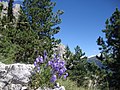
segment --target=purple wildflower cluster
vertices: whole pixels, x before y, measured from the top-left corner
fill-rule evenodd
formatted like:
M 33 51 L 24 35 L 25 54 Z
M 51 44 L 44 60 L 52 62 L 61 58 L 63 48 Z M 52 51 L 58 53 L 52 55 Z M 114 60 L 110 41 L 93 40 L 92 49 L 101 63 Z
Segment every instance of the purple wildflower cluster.
M 34 62 L 35 69 L 38 73 L 40 70 L 40 65 L 44 63 L 45 63 L 45 62 L 47 58 L 47 53 L 48 52 L 44 51 L 44 58 L 43 56 L 39 56 L 36 58 Z
M 45 66 L 52 68 L 50 69 L 51 75 L 50 82 L 54 82 L 53 83 L 58 79 L 56 78 L 61 78 L 63 76 L 64 79 L 66 79 L 68 75 L 68 73 L 66 73 L 67 70 L 65 66 L 65 61 L 60 59 L 60 57 L 56 55 L 54 55 L 54 58 L 50 60 L 46 60 L 47 56 L 47 54 L 45 50 L 44 53 L 44 57 L 40 56 L 38 56 L 34 62 L 34 65 L 37 70 L 37 72 L 40 72 L 41 69 L 40 66 L 45 63 L 47 64 Z
M 63 74 L 64 76 L 63 75 L 64 78 L 65 80 L 68 75 L 68 73 L 66 73 L 66 69 L 67 70 L 65 66 L 65 61 L 60 59 L 58 56 L 57 58 L 55 54 L 55 56 L 52 60 L 48 61 L 48 66 L 50 66 L 52 70 L 51 73 L 52 71 L 52 76 L 50 81 L 53 82 L 55 82 L 57 80 L 57 76 L 58 78 L 62 77 Z
M 38 73 L 40 70 L 40 64 L 44 63 L 42 62 L 44 61 L 42 56 L 38 56 L 34 62 L 35 69 Z
M 44 61 L 42 56 L 38 56 L 34 62 L 34 66 L 36 67 L 39 63 L 42 64 L 43 62 Z

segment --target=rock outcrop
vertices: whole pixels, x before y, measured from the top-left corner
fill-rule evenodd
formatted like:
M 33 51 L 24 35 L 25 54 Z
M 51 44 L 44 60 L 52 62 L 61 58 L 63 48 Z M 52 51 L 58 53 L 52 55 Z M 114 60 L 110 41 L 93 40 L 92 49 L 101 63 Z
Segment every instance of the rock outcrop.
M 29 82 L 29 78 L 31 75 L 32 71 L 34 67 L 35 66 L 31 65 L 19 64 L 20 63 L 14 64 L 6 65 L 2 63 L 0 63 L 0 90 L 21 90 L 22 86 L 27 86 L 28 82 Z
M 0 63 L 0 90 L 30 90 L 28 86 L 28 84 L 30 80 L 29 78 L 30 78 L 33 72 L 34 65 L 29 64 L 25 65 L 27 64 L 20 64 L 20 63 L 5 65 L 7 64 Z M 64 90 L 66 89 L 62 86 L 60 87 L 58 87 L 54 89 L 45 88 L 44 90 Z M 43 90 L 40 88 L 36 89 L 39 90 Z
M 53 50 L 55 53 L 59 53 L 60 56 L 63 60 L 63 56 L 65 53 L 65 45 L 61 43 L 55 46 L 58 46 L 55 48 L 53 48 Z
M 1 2 L 0 0 L 0 5 L 2 5 L 3 6 L 2 11 L 0 14 L 1 14 L 1 18 L 3 18 L 3 16 L 7 16 L 8 6 L 8 1 L 3 1 Z M 13 8 L 13 15 L 16 19 L 17 20 L 19 16 L 20 6 L 20 4 L 15 4 Z

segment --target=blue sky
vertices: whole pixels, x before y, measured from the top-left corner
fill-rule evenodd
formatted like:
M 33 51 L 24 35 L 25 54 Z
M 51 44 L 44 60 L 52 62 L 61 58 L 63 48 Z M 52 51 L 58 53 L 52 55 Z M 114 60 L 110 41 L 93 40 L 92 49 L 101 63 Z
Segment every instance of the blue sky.
M 100 51 L 98 49 L 99 46 L 97 45 L 96 41 L 99 36 L 103 36 L 104 38 L 104 35 L 101 30 L 105 29 L 105 23 L 106 19 L 110 17 L 117 7 L 118 7 L 120 11 L 120 0 L 57 0 L 57 2 L 56 9 L 60 9 L 64 10 L 65 13 L 61 16 L 62 20 L 61 26 L 60 24 L 61 29 L 60 33 L 56 35 L 57 38 L 61 38 L 62 39 L 62 43 L 69 46 L 72 52 L 76 46 L 77 45 L 79 45 L 84 52 L 85 52 L 87 56 L 95 55 L 99 53 Z
M 96 42 L 96 41 L 99 36 L 103 36 L 104 38 L 104 35 L 101 30 L 105 29 L 105 23 L 106 19 L 110 17 L 117 7 L 118 7 L 120 11 L 120 0 L 51 0 L 54 1 L 57 3 L 54 9 L 57 10 L 59 9 L 64 11 L 64 13 L 61 17 L 62 19 L 62 23 L 60 24 L 61 30 L 57 35 L 55 35 L 56 38 L 60 38 L 61 39 L 63 44 L 65 45 L 69 45 L 70 48 L 73 53 L 74 51 L 74 47 L 75 49 L 76 45 L 79 45 L 81 48 L 86 54 L 86 56 L 89 56 L 98 54 L 100 51 L 98 50 L 98 46 Z M 19 1 L 18 0 L 15 0 L 15 1 Z M 22 1 L 23 0 L 19 0 L 20 1 Z

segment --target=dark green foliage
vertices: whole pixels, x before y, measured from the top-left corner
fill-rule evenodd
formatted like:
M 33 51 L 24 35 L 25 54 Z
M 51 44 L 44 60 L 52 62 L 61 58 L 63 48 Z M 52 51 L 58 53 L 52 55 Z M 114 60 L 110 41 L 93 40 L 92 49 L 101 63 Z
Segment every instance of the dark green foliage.
M 97 44 L 101 46 L 100 48 L 102 55 L 101 60 L 102 58 L 103 63 L 107 66 L 106 67 L 105 69 L 108 71 L 111 71 L 112 72 L 112 76 L 110 72 L 107 76 L 107 77 L 109 84 L 110 89 L 116 90 L 120 89 L 120 12 L 117 8 L 116 10 L 109 19 L 106 20 L 106 29 L 102 31 L 104 32 L 102 33 L 106 33 L 105 34 L 106 41 L 104 41 L 102 37 L 99 37 L 97 41 Z
M 0 48 L 0 53 L 3 54 L 3 50 L 5 50 L 9 57 L 10 54 L 11 56 L 10 60 L 9 58 L 4 55 L 0 55 L 5 58 L 9 61 L 13 60 L 13 62 L 20 62 L 29 63 L 33 63 L 34 59 L 39 55 L 43 55 L 42 51 L 46 50 L 49 54 L 50 56 L 53 52 L 53 48 L 57 45 L 56 44 L 60 43 L 60 40 L 55 39 L 54 36 L 56 34 L 59 32 L 60 28 L 59 26 L 55 26 L 60 23 L 61 23 L 60 14 L 64 13 L 59 10 L 54 14 L 52 10 L 55 5 L 54 3 L 49 0 L 32 0 L 34 1 L 29 0 L 25 0 L 23 6 L 19 12 L 20 15 L 19 16 L 17 20 L 15 19 L 17 18 L 13 18 L 13 14 L 12 10 L 13 0 L 11 0 L 9 1 L 8 14 L 7 18 L 5 15 L 2 19 L 1 22 L 0 35 L 1 33 L 3 37 L 2 37 L 0 42 L 2 46 L 2 48 Z M 6 48 L 11 48 L 11 52 L 10 52 L 6 50 L 8 49 Z M 8 44 L 10 46 L 8 47 L 7 46 Z M 8 43 L 3 43 L 6 42 Z M 13 51 L 12 49 L 13 47 Z M 12 54 L 10 53 L 12 52 Z
M 18 19 L 18 21 L 16 27 L 16 32 L 15 36 L 12 37 L 12 42 L 20 46 L 20 47 L 17 51 L 15 55 L 15 61 L 18 62 L 33 63 L 34 59 L 36 56 L 37 54 L 38 56 L 37 49 L 39 50 L 40 41 L 39 41 L 37 33 L 32 30 L 30 25 L 28 21 L 27 22 L 27 18 L 26 16 L 23 12 L 21 8 L 20 13 L 20 15 Z
M 71 57 L 69 61 L 70 61 L 69 64 L 70 62 L 69 71 L 70 77 L 72 80 L 77 82 L 78 86 L 82 86 L 84 84 L 85 78 L 84 78 L 87 74 L 86 66 L 87 64 L 87 57 L 83 56 L 86 54 L 84 53 L 83 53 L 79 46 L 76 46 L 75 49 L 75 54 Z
M 4 15 L 2 19 L 1 17 L 1 13 L 0 15 L 0 61 L 6 63 L 13 63 L 14 61 L 15 55 L 15 51 L 16 51 L 18 47 L 15 43 L 14 45 L 9 38 L 9 35 L 11 37 L 10 33 L 11 34 L 13 34 L 15 30 L 16 29 L 12 28 L 13 24 L 9 22 L 8 18 L 5 16 Z M 1 9 L 2 11 L 2 8 Z
M 13 19 L 13 4 L 14 0 L 9 0 L 8 5 L 8 18 L 11 23 Z
M 65 49 L 65 55 L 64 53 L 63 57 L 66 62 L 67 69 L 69 69 L 73 59 L 71 58 L 73 58 L 73 54 L 70 50 L 69 46 L 67 45 Z
M 91 63 L 87 63 L 87 69 L 86 67 L 87 71 L 87 78 L 88 76 L 91 81 L 92 79 L 92 84 L 96 86 L 94 87 L 92 88 L 97 88 L 103 90 L 103 89 L 107 90 L 108 86 L 108 82 L 106 77 L 107 75 L 106 71 L 101 68 L 93 62 L 89 62 Z
M 4 28 L 4 26 L 1 26 L 0 31 L 1 36 L 0 39 L 0 61 L 4 62 L 5 63 L 13 63 L 14 61 L 15 55 L 15 51 L 16 53 L 18 46 L 19 48 L 19 45 L 13 44 L 10 39 L 13 34 L 14 34 L 15 30 L 14 28 L 6 28 L 8 27 Z
M 32 63 L 34 59 L 37 54 L 36 51 L 37 53 L 37 48 L 39 48 L 39 40 L 36 38 L 38 38 L 35 32 L 31 30 L 27 31 L 27 30 L 22 31 L 18 29 L 16 35 L 16 36 L 13 40 L 12 38 L 12 42 L 20 46 L 20 50 L 19 48 L 17 52 L 16 51 L 16 55 L 15 58 L 16 56 L 15 61 L 17 62 L 21 62 Z
M 46 63 L 45 64 L 42 64 L 40 65 L 40 69 L 41 71 L 40 72 L 37 72 L 36 73 L 32 75 L 32 77 L 30 78 L 30 82 L 29 85 L 31 88 L 37 89 L 37 88 L 41 87 L 41 88 L 44 88 L 44 87 L 50 87 L 50 88 L 54 86 L 53 83 L 50 82 L 50 78 L 51 78 L 51 72 L 50 73 L 51 70 L 50 67 L 46 67 Z M 46 67 L 46 68 L 45 67 Z M 35 70 L 35 69 L 34 70 Z
M 71 77 L 72 80 L 77 82 L 77 85 L 80 86 L 85 86 L 84 81 L 85 81 L 85 77 L 87 74 L 87 72 L 85 68 L 86 68 L 85 65 L 86 67 L 86 63 L 85 62 L 81 60 L 80 62 L 76 62 L 76 64 L 74 61 L 73 66 L 70 73 Z
M 97 64 L 93 62 L 89 62 L 86 56 L 85 57 L 85 53 L 82 52 L 82 48 L 81 50 L 79 46 L 76 46 L 75 49 L 75 54 L 73 54 L 70 50 L 68 46 L 67 46 L 65 50 L 66 50 L 64 57 L 67 63 L 67 68 L 69 72 L 69 78 L 77 83 L 77 86 L 81 86 L 87 88 L 89 87 L 88 86 L 91 82 L 91 86 L 89 88 L 94 89 L 98 89 L 96 88 L 102 89 L 107 88 L 108 84 L 107 83 L 106 75 L 106 71 L 101 69 L 101 68 L 96 65 Z M 91 80 L 92 82 L 89 81 Z
M 1 13 L 3 8 L 3 4 L 1 2 L 0 4 L 0 13 Z
M 77 45 L 75 48 L 74 60 L 80 60 L 82 56 L 83 57 L 84 55 L 86 54 L 82 52 L 82 48 L 81 50 L 80 47 Z M 85 57 L 84 56 L 84 58 L 85 58 Z
M 6 18 L 9 18 L 4 16 L 2 20 L 1 21 L 1 27 L 0 32 L 2 36 L 0 39 L 1 45 L 0 51 L 1 55 L 4 58 L 1 58 L 3 62 L 8 62 L 6 63 L 12 62 L 10 63 L 19 62 L 31 63 L 34 59 L 35 55 L 34 57 L 35 52 L 39 45 L 38 38 L 37 34 L 32 30 L 31 31 L 30 26 L 28 22 L 26 20 L 25 22 L 25 17 L 22 11 L 21 10 L 20 17 L 18 20 L 18 22 L 10 22 L 9 19 Z M 17 23 L 19 24 L 16 24 Z
M 70 57 L 72 53 L 70 50 L 69 46 L 67 45 L 65 49 L 65 57 L 66 59 L 70 58 Z
M 50 1 L 52 0 L 25 0 L 23 4 L 23 10 L 26 15 L 32 30 L 33 30 L 38 34 L 39 38 L 40 41 L 41 39 L 41 45 L 40 43 L 41 48 L 40 51 L 43 52 L 43 49 L 42 48 L 46 49 L 49 54 L 49 55 L 53 53 L 52 48 L 54 48 L 56 45 L 57 44 L 61 43 L 59 41 L 61 40 L 56 40 L 54 37 L 54 35 L 58 33 L 60 29 L 59 25 L 58 27 L 57 25 L 61 23 L 61 21 L 60 16 L 63 12 L 59 10 L 55 13 L 53 13 L 53 9 L 55 5 L 55 3 L 53 2 Z

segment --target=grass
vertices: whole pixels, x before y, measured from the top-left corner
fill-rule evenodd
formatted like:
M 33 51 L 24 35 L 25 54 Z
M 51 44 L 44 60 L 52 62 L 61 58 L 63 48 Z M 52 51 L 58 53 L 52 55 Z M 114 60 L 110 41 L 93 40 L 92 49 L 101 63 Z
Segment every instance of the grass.
M 103 89 L 97 88 L 88 88 L 90 89 L 86 88 L 81 87 L 83 86 L 79 87 L 77 86 L 76 83 L 68 78 L 66 79 L 68 80 L 64 80 L 60 79 L 58 81 L 60 85 L 65 87 L 65 90 L 103 90 Z M 107 87 L 105 88 L 104 89 L 104 90 L 109 90 L 109 88 Z
M 61 80 L 59 79 L 58 81 L 60 85 L 64 86 L 66 90 L 89 90 L 82 87 L 78 87 L 75 82 L 71 81 L 68 77 L 67 80 Z

